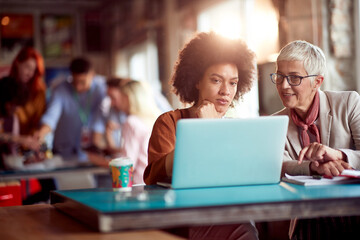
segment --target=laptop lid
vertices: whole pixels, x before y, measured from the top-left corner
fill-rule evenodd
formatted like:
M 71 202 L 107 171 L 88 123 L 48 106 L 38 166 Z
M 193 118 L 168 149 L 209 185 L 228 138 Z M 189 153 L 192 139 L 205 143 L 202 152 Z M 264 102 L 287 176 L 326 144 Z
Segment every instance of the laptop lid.
M 268 116 L 264 117 L 241 119 L 182 119 L 177 122 L 176 138 L 172 180 L 171 187 L 175 189 L 182 188 L 189 188 L 246 185 L 279 183 L 280 178 L 288 121 L 288 116 Z

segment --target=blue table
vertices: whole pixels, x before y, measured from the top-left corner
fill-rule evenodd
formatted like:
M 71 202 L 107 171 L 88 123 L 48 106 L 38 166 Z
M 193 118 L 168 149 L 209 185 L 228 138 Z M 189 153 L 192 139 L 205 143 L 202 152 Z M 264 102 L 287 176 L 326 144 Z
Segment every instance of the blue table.
M 360 184 L 321 186 L 306 187 L 282 182 L 280 184 L 247 186 L 188 189 L 178 190 L 167 189 L 156 186 L 134 187 L 131 192 L 114 192 L 110 189 L 91 189 L 56 191 L 51 194 L 51 203 L 60 210 L 102 232 L 107 232 L 119 230 L 176 227 L 205 224 L 242 223 L 250 220 L 259 221 L 269 221 L 289 219 L 296 217 L 303 218 L 309 218 L 321 216 L 327 216 L 360 215 Z

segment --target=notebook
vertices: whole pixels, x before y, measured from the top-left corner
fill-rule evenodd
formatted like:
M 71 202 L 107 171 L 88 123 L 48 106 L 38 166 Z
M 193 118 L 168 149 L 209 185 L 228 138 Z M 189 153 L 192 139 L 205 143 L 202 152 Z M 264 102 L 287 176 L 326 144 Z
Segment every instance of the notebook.
M 307 186 L 329 185 L 346 184 L 360 183 L 360 178 L 356 177 L 350 177 L 339 175 L 341 176 L 336 176 L 332 177 L 315 175 L 313 176 L 308 176 L 302 175 L 292 176 L 285 173 L 285 177 L 282 177 L 282 181 L 295 184 Z
M 240 119 L 182 119 L 177 122 L 175 150 L 174 155 L 173 174 L 170 188 L 174 189 L 208 187 L 230 186 L 264 184 L 274 184 L 280 181 L 281 170 L 287 130 L 289 120 L 287 116 L 268 116 L 263 117 Z M 157 183 L 160 185 L 167 186 L 165 183 Z

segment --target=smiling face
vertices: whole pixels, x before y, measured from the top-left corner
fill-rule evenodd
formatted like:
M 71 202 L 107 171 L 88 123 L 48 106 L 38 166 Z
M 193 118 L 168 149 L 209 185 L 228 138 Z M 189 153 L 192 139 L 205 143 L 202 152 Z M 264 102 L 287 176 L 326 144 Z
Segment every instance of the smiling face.
M 34 58 L 29 58 L 23 62 L 19 62 L 17 65 L 18 69 L 18 78 L 20 81 L 20 82 L 25 84 L 29 82 L 34 76 L 36 69 L 37 66 L 36 61 Z
M 323 76 L 319 75 L 316 77 L 303 78 L 301 84 L 297 86 L 293 86 L 289 85 L 286 79 L 280 84 L 276 85 L 278 92 L 284 106 L 288 108 L 293 109 L 301 116 L 305 116 L 312 103 L 315 95 L 323 80 Z M 302 61 L 278 61 L 277 64 L 277 73 L 288 76 L 289 75 L 306 76 L 313 73 L 307 73 L 305 69 Z
M 200 104 L 202 101 L 207 100 L 213 103 L 218 113 L 225 114 L 233 100 L 237 90 L 238 76 L 238 71 L 236 65 L 231 63 L 223 63 L 221 64 L 216 64 L 209 67 L 205 72 L 203 77 L 196 86 L 199 91 L 199 98 L 197 104 Z

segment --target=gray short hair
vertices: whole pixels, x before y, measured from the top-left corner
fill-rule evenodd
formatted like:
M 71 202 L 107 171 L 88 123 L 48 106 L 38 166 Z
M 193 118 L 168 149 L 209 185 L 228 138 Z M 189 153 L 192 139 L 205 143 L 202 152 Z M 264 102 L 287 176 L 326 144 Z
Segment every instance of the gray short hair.
M 289 43 L 281 49 L 279 54 L 277 58 L 277 62 L 282 61 L 303 61 L 304 67 L 307 72 L 307 74 L 311 75 L 313 74 L 320 75 L 324 76 L 326 69 L 326 59 L 324 54 L 322 50 L 318 47 L 308 42 L 301 40 L 297 40 Z

